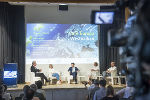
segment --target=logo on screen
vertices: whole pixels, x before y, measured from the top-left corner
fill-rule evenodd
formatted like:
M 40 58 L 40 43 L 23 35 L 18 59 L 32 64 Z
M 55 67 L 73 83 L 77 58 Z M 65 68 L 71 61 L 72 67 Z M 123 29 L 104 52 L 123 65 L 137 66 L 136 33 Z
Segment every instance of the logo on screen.
M 4 78 L 17 78 L 17 71 L 4 71 Z

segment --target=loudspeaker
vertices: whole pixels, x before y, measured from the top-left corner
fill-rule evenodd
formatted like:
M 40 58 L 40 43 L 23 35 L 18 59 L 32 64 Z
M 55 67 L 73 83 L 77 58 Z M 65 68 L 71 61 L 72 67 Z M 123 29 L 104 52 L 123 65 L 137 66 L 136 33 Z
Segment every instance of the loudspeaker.
M 59 5 L 59 10 L 62 11 L 68 11 L 68 5 Z

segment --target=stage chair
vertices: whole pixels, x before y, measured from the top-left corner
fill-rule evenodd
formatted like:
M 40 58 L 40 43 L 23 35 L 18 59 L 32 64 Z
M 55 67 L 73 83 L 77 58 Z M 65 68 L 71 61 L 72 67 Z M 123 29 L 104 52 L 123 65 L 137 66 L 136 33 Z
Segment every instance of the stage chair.
M 68 71 L 67 80 L 68 84 L 70 84 L 70 81 L 73 80 L 73 76 L 69 74 L 71 73 L 69 72 Z
M 119 85 L 123 84 L 121 83 L 121 79 L 124 78 L 126 83 L 126 76 L 118 76 L 118 81 Z
M 98 76 L 97 77 L 98 81 L 99 80 L 103 79 L 103 77 L 104 76 L 100 75 Z
M 41 78 L 39 77 L 35 77 L 35 73 L 34 72 L 30 72 L 30 80 L 31 84 L 35 84 L 35 81 L 41 80 Z
M 113 85 L 118 83 L 117 82 L 118 76 L 109 76 L 111 77 L 106 77 L 106 78 L 111 80 L 111 84 Z
M 78 82 L 81 83 L 81 78 L 87 78 L 84 76 L 77 76 L 78 78 Z
M 51 73 L 48 73 L 49 81 L 50 79 L 50 84 L 51 84 L 55 83 L 53 81 L 58 79 L 55 77 L 53 77 Z
M 67 80 L 68 84 L 70 84 L 70 81 L 73 80 L 73 76 L 69 74 L 71 73 L 69 72 L 68 71 Z M 77 72 L 77 82 L 80 82 L 82 77 L 86 77 L 84 76 L 79 76 L 79 72 Z

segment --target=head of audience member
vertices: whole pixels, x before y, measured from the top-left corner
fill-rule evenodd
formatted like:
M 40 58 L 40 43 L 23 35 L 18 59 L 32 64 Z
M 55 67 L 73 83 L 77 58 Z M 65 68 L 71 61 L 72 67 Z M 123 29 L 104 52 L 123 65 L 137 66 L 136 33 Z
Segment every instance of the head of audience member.
M 95 87 L 99 87 L 99 81 L 98 80 L 94 80 L 94 83 Z
M 25 93 L 26 95 L 27 90 L 31 88 L 27 85 L 26 84 L 23 88 L 24 95 Z
M 35 83 L 36 84 L 38 89 L 42 89 L 42 84 L 43 86 L 42 81 L 41 82 L 40 80 Z
M 5 93 L 7 89 L 7 85 L 3 84 L 4 90 Z
M 100 87 L 105 87 L 106 85 L 106 81 L 107 80 L 103 79 L 101 81 L 100 79 L 99 85 L 100 83 Z
M 27 88 L 26 95 L 25 99 L 26 98 L 25 100 L 32 100 L 34 96 L 34 92 L 35 93 L 33 89 L 29 88 L 28 90 Z
M 33 61 L 32 64 L 35 68 L 37 64 L 36 61 Z
M 52 69 L 53 69 L 53 65 L 51 64 L 49 64 L 49 68 Z
M 109 97 L 113 97 L 114 95 L 114 90 L 112 86 L 110 84 L 108 87 L 107 85 L 106 96 Z
M 30 87 L 35 93 L 37 90 L 37 85 L 35 84 L 31 84 Z
M 4 86 L 2 85 L 0 85 L 0 100 L 2 99 L 2 97 L 4 90 Z
M 75 63 L 71 63 L 71 66 L 74 67 Z
M 111 62 L 111 67 L 114 67 L 115 66 L 115 62 Z
M 94 62 L 94 66 L 97 67 L 98 65 L 98 63 L 96 62 Z
M 88 81 L 89 85 L 93 84 L 92 79 L 93 78 L 89 78 L 89 83 Z
M 95 80 L 95 79 L 91 79 L 92 83 L 93 85 Z

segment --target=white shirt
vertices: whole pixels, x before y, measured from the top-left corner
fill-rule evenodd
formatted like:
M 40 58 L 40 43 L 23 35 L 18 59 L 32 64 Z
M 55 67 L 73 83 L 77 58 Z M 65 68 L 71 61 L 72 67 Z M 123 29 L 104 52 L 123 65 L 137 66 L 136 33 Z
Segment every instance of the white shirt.
M 52 75 L 52 74 L 57 73 L 54 69 L 54 68 L 51 69 L 50 67 L 49 72 L 48 74 L 50 78 Z
M 53 68 L 48 71 L 52 74 L 55 73 L 56 73 L 56 72 Z
M 94 69 L 92 70 L 97 70 L 95 71 L 91 71 L 91 75 L 94 76 L 98 76 L 99 74 L 99 67 L 97 66 L 95 66 L 90 70 Z
M 73 67 L 72 70 L 72 72 L 75 72 L 75 67 Z
M 117 69 L 115 65 L 114 67 L 110 67 L 108 70 L 111 74 L 111 76 L 117 76 Z

